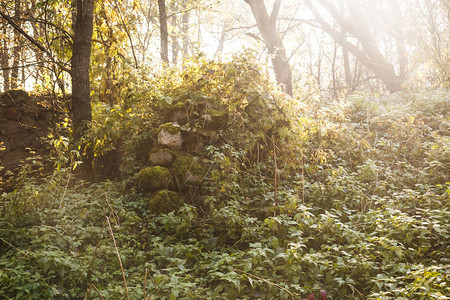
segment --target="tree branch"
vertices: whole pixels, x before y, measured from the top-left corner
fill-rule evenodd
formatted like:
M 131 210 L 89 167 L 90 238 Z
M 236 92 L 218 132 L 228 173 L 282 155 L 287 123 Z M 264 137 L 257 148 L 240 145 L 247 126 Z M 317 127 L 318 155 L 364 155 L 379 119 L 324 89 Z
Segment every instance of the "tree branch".
M 281 4 L 281 0 L 276 0 L 273 6 L 273 8 L 270 16 L 269 23 L 270 29 L 271 27 L 273 31 L 274 30 L 276 29 L 276 22 L 280 9 Z
M 52 61 L 39 61 L 41 62 L 36 62 L 23 65 L 19 66 L 10 67 L 0 68 L 0 71 L 7 70 L 17 69 L 26 68 L 42 64 L 49 63 Z
M 264 40 L 257 35 L 253 33 L 246 33 L 246 35 L 254 39 L 263 43 L 265 43 Z
M 127 26 L 124 20 L 122 11 L 117 1 L 118 0 L 116 0 L 114 4 L 119 14 L 120 19 L 126 33 L 129 39 L 132 52 L 135 64 L 136 69 L 138 69 L 139 68 L 138 61 L 136 56 L 134 47 L 131 35 Z
M 344 39 L 342 34 L 333 29 L 330 24 L 327 23 L 317 11 L 315 7 L 311 3 L 310 1 L 307 1 L 306 4 L 308 6 L 315 17 L 317 22 L 321 25 L 322 29 L 329 34 L 334 41 L 339 44 L 350 52 L 359 60 L 365 64 L 370 65 L 370 61 L 366 55 L 356 46 L 348 42 Z
M 291 18 L 290 17 L 289 23 L 281 38 L 281 40 L 285 40 L 284 39 L 288 31 L 292 28 L 291 26 L 294 20 L 295 16 L 296 16 L 301 3 L 300 0 L 296 8 L 294 13 Z
M 64 36 L 72 41 L 73 39 L 72 35 L 64 29 L 53 23 L 46 20 L 30 17 L 26 18 L 21 18 L 20 21 L 26 21 L 32 23 L 34 23 L 33 22 L 42 24 L 49 25 L 57 30 L 62 32 Z
M 36 47 L 48 55 L 52 62 L 59 66 L 60 68 L 70 74 L 71 70 L 59 62 L 55 60 L 54 59 L 52 53 L 41 44 L 32 37 L 25 32 L 18 24 L 16 24 L 12 18 L 0 10 L 0 16 L 8 22 L 11 26 L 28 40 Z

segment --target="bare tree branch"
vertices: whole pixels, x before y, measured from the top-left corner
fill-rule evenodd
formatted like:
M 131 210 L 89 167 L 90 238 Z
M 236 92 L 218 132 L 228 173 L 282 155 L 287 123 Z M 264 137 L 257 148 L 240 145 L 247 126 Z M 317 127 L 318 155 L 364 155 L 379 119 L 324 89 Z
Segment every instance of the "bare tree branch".
M 281 0 L 276 0 L 273 6 L 272 12 L 271 13 L 269 21 L 269 26 L 274 29 L 276 28 L 276 22 L 280 9 L 281 4 Z
M 24 21 L 38 23 L 42 24 L 49 25 L 59 31 L 63 33 L 64 36 L 72 41 L 73 37 L 72 36 L 69 32 L 55 24 L 46 20 L 36 18 L 28 17 L 26 18 L 20 18 L 19 21 Z
M 0 71 L 7 70 L 17 69 L 26 68 L 38 65 L 47 63 L 51 63 L 53 61 L 39 61 L 41 62 L 36 62 L 23 65 L 19 66 L 9 67 L 4 68 L 0 68 Z
M 353 23 L 346 19 L 333 3 L 327 0 L 317 0 L 331 15 L 336 22 L 340 25 L 342 32 L 335 31 L 330 24 L 328 24 L 313 5 L 310 0 L 305 1 L 307 6 L 321 25 L 323 30 L 329 34 L 335 42 L 339 44 L 350 52 L 360 61 L 368 67 L 383 83 L 390 92 L 395 92 L 401 90 L 401 78 L 395 73 L 394 66 L 388 62 L 386 58 L 381 52 L 370 33 L 369 29 L 358 8 L 356 3 L 352 1 L 353 6 L 349 8 L 352 15 L 352 20 L 357 23 Z M 363 49 L 353 44 L 348 42 L 345 38 L 347 32 L 354 36 L 361 45 Z
M 37 41 L 23 30 L 18 24 L 16 24 L 12 18 L 0 10 L 0 16 L 8 22 L 11 26 L 28 40 L 36 47 L 40 50 L 47 54 L 53 63 L 57 65 L 63 70 L 70 74 L 71 70 L 53 58 L 53 55 L 50 50 L 46 49 L 42 44 Z
M 115 6 L 119 14 L 120 19 L 126 33 L 129 39 L 132 52 L 135 64 L 136 69 L 139 67 L 137 58 L 135 52 L 135 48 L 133 44 L 132 38 L 128 28 L 124 20 L 122 11 L 117 1 L 118 0 L 115 0 Z

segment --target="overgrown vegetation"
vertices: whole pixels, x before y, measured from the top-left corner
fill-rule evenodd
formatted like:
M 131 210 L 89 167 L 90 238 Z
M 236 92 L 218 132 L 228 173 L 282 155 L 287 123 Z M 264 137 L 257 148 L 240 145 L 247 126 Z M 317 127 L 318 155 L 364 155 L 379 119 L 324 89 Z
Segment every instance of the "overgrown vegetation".
M 80 182 L 72 172 L 77 157 L 70 150 L 58 148 L 54 160 L 67 163 L 43 181 L 30 178 L 13 192 L 2 195 L 0 227 L 0 298 L 25 299 L 222 299 L 302 299 L 325 290 L 329 299 L 448 299 L 450 295 L 449 277 L 450 163 L 450 94 L 446 91 L 432 91 L 379 96 L 359 93 L 339 102 L 304 99 L 291 100 L 276 91 L 257 67 L 243 58 L 236 58 L 233 63 L 191 63 L 182 71 L 170 71 L 155 79 L 135 78 L 123 103 L 113 108 L 100 103 L 96 103 L 93 128 L 88 140 L 95 146 L 97 177 L 105 179 L 95 183 Z M 185 139 L 183 146 L 190 156 L 181 155 L 175 150 L 164 150 L 175 157 L 194 157 L 201 163 L 196 182 L 183 186 L 177 174 L 171 188 L 166 177 L 182 167 L 149 167 L 149 154 L 157 151 L 157 137 L 162 124 L 168 124 L 176 111 L 186 111 L 186 120 L 177 124 Z M 151 193 L 142 188 L 143 174 L 164 170 L 164 185 L 184 196 L 177 210 L 158 214 L 148 209 Z M 111 159 L 110 153 L 119 153 L 120 159 Z

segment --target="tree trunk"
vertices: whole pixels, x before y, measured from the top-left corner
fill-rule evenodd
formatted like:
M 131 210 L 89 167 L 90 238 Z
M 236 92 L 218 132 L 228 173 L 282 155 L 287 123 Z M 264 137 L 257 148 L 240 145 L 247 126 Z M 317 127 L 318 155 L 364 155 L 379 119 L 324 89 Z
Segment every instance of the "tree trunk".
M 347 49 L 343 48 L 342 49 L 342 50 L 344 69 L 345 82 L 346 86 L 350 86 L 353 84 L 352 80 L 352 76 L 350 68 L 349 53 Z
M 94 0 L 76 0 L 76 6 L 77 12 L 76 16 L 72 59 L 71 63 L 72 67 L 71 71 L 72 79 L 72 109 L 74 130 L 78 138 L 88 128 L 88 122 L 92 121 L 90 94 L 89 70 L 93 28 L 93 16 Z
M 184 0 L 182 3 L 183 16 L 182 17 L 182 50 L 183 60 L 185 60 L 188 58 L 189 40 L 189 13 L 186 0 Z
M 3 83 L 4 91 L 6 91 L 10 90 L 10 79 L 9 58 L 9 53 L 7 46 L 8 46 L 7 31 L 6 21 L 2 18 L 1 20 L 1 24 L 3 28 L 3 38 L 0 45 L 0 65 L 2 69 L 3 77 Z
M 285 49 L 281 39 L 278 34 L 276 27 L 276 22 L 281 2 L 281 0 L 277 0 L 275 1 L 271 15 L 269 16 L 263 0 L 244 0 L 251 8 L 257 23 L 258 28 L 262 36 L 267 49 L 271 58 L 277 82 L 281 87 L 284 92 L 291 96 L 293 95 L 292 86 L 292 77 L 291 68 L 289 64 Z
M 349 32 L 357 38 L 370 60 L 371 69 L 380 79 L 391 93 L 396 92 L 401 90 L 401 80 L 395 72 L 394 66 L 386 60 L 385 56 L 383 55 L 373 39 L 373 35 L 371 34 L 367 25 L 366 20 L 362 19 L 362 14 L 356 1 L 351 0 L 349 4 L 349 9 L 355 23 L 355 26 L 351 26 Z M 323 0 L 319 2 L 329 2 Z
M 224 24 L 223 27 L 222 32 L 219 39 L 219 43 L 214 55 L 214 58 L 219 60 L 220 61 L 221 61 L 222 55 L 222 51 L 223 53 L 225 42 L 227 30 L 226 32 L 226 24 Z
M 89 127 L 92 120 L 92 112 L 90 96 L 90 91 L 89 70 L 93 29 L 93 20 L 94 0 L 76 0 L 76 14 L 74 22 L 74 29 L 73 50 L 71 63 L 72 67 L 71 71 L 72 81 L 72 118 L 75 142 L 79 142 L 82 136 Z M 83 158 L 83 167 L 84 175 L 89 178 L 92 173 L 92 147 L 85 145 L 81 145 L 80 147 Z
M 13 61 L 12 65 L 11 78 L 11 89 L 16 89 L 18 88 L 19 76 L 19 66 L 20 60 L 21 36 L 19 32 L 15 30 L 14 33 Z M 15 0 L 14 2 L 15 6 L 14 17 L 16 21 L 16 22 L 20 24 L 18 21 L 20 17 L 21 9 L 21 1 L 19 0 Z
M 398 0 L 392 0 L 390 1 L 392 12 L 392 18 L 395 26 L 394 30 L 395 34 L 394 38 L 395 38 L 398 55 L 399 71 L 399 75 L 400 79 L 405 80 L 407 77 L 408 59 L 406 50 L 405 45 L 405 32 L 404 30 L 405 26 L 401 9 Z
M 105 91 L 105 95 L 109 105 L 113 107 L 116 101 L 115 98 L 115 88 L 113 82 L 112 60 L 111 56 L 108 55 L 106 58 L 105 73 L 106 78 L 104 79 L 105 81 L 105 87 L 106 87 Z
M 168 46 L 168 33 L 167 18 L 167 14 L 166 9 L 165 0 L 158 0 L 159 16 L 160 28 L 161 50 L 161 58 L 163 62 L 167 64 L 169 63 Z
M 178 63 L 178 53 L 180 49 L 180 46 L 178 42 L 178 36 L 176 31 L 172 30 L 171 34 L 172 52 L 172 63 L 175 67 Z M 172 28 L 177 28 L 178 24 L 178 20 L 177 16 L 178 10 L 178 5 L 174 2 L 173 1 L 171 7 L 172 15 L 170 19 Z

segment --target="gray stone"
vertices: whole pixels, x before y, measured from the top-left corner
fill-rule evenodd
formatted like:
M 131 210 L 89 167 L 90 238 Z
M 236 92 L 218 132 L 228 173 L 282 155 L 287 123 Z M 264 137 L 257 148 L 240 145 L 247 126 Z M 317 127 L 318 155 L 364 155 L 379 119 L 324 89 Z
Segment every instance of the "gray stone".
M 174 158 L 174 156 L 170 153 L 169 152 L 164 150 L 165 149 L 158 149 L 160 150 L 152 151 L 149 156 L 149 160 L 152 165 L 159 165 L 163 166 L 168 165 L 173 162 Z
M 158 143 L 161 145 L 166 146 L 170 148 L 176 149 L 180 149 L 183 143 L 183 140 L 182 135 L 180 130 L 176 131 L 172 133 L 166 128 L 162 128 L 159 133 L 158 136 Z

